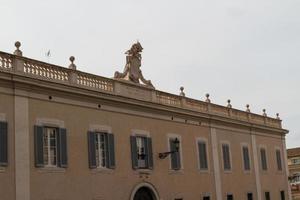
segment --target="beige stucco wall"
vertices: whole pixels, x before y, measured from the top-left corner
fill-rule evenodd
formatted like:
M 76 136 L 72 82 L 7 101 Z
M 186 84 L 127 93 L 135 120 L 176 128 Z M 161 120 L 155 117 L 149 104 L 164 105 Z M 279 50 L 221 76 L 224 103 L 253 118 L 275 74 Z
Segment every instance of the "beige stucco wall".
M 0 92 L 0 114 L 6 119 L 4 120 L 8 122 L 8 166 L 6 167 L 0 168 L 0 199 L 3 200 L 11 200 L 15 199 L 15 176 L 14 169 L 15 165 L 14 158 L 14 119 L 14 106 L 13 102 L 14 100 L 12 95 L 8 95 L 4 93 L 1 93 L 4 91 Z M 2 90 L 6 91 L 9 89 L 6 89 L 0 88 Z

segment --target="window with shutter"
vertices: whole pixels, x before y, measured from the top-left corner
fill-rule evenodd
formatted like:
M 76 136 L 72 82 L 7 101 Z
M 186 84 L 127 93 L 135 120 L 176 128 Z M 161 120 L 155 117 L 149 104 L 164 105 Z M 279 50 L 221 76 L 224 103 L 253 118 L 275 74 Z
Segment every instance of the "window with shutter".
M 170 148 L 170 152 L 174 152 L 170 154 L 171 162 L 171 169 L 176 170 L 180 170 L 181 168 L 181 161 L 180 154 L 181 148 L 179 148 L 179 151 L 176 151 L 175 140 L 175 138 L 170 138 L 169 141 Z
M 207 170 L 208 168 L 207 155 L 206 142 L 204 141 L 199 141 L 198 143 L 199 159 L 200 164 L 199 162 L 200 171 L 201 170 Z
M 231 170 L 231 166 L 230 153 L 229 144 L 222 144 L 223 160 L 224 171 L 225 170 Z
M 8 127 L 7 122 L 0 122 L 0 166 L 7 166 L 8 162 L 8 145 Z
M 276 150 L 276 156 L 277 164 L 277 168 L 280 172 L 282 170 L 282 166 L 281 155 L 281 151 L 280 150 Z
M 38 167 L 59 167 L 66 168 L 67 166 L 67 140 L 66 129 L 62 128 L 61 129 L 53 127 L 34 126 L 36 127 L 34 127 L 35 161 L 35 166 Z
M 250 161 L 249 150 L 247 146 L 243 146 L 242 149 L 243 156 L 244 170 L 248 171 L 249 169 L 250 171 Z
M 262 170 L 267 170 L 267 163 L 266 150 L 263 148 L 260 149 L 261 159 L 261 164 Z
M 150 137 L 142 136 L 131 136 L 131 145 L 132 161 L 132 165 L 134 169 L 153 169 L 152 140 Z

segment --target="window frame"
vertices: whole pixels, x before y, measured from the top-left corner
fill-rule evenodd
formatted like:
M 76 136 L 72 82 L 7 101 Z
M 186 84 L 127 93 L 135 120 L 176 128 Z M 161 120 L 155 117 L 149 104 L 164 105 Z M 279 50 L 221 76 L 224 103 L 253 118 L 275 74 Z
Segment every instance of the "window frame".
M 276 146 L 275 149 L 275 154 L 276 166 L 276 170 L 279 172 L 283 172 L 283 166 L 284 168 L 283 159 L 282 152 L 280 147 Z M 277 153 L 279 152 L 280 159 L 280 163 L 278 163 L 277 157 Z M 281 169 L 279 169 L 279 164 L 280 166 Z
M 59 127 L 50 126 L 46 125 L 48 126 L 43 126 L 43 141 L 44 143 L 45 134 L 49 135 L 47 137 L 48 149 L 48 155 L 47 153 L 48 164 L 45 164 L 45 158 L 44 161 L 44 168 L 59 168 L 58 163 L 58 137 Z M 56 131 L 55 134 L 55 152 L 56 150 L 55 157 L 55 165 L 51 164 L 49 164 L 49 161 L 51 161 L 51 154 L 49 150 L 51 150 L 51 146 L 50 142 L 49 133 L 45 132 L 50 129 L 54 129 Z M 45 153 L 44 151 L 45 147 L 43 142 L 43 156 L 46 156 L 44 155 Z
M 245 173 L 249 173 L 253 170 L 252 169 L 251 154 L 250 147 L 249 143 L 241 143 L 241 152 L 242 162 L 243 170 Z M 245 164 L 244 149 L 244 147 L 247 147 L 248 151 L 249 163 L 249 169 L 246 169 Z
M 261 171 L 265 173 L 269 170 L 268 162 L 267 147 L 264 145 L 260 145 L 259 147 L 259 151 L 260 167 Z M 262 157 L 262 153 L 261 150 L 264 150 L 265 152 L 265 153 L 266 169 L 264 169 Z
M 233 169 L 232 157 L 231 150 L 231 145 L 229 141 L 221 141 L 220 143 L 221 149 L 222 165 L 223 171 L 229 173 L 231 173 Z M 229 159 L 230 169 L 225 169 L 225 162 L 224 158 L 223 145 L 228 145 L 228 146 Z
M 176 137 L 179 141 L 179 147 L 180 163 L 180 168 L 178 169 L 173 169 L 172 167 L 172 163 L 171 154 L 169 157 L 169 170 L 173 172 L 179 172 L 183 170 L 184 168 L 183 162 L 182 143 L 182 139 L 181 135 L 174 133 L 168 133 L 167 136 L 167 143 L 168 151 L 171 151 L 170 140 L 172 139 L 173 141 Z
M 210 171 L 209 154 L 208 139 L 204 137 L 197 137 L 196 140 L 197 157 L 197 161 L 198 169 L 200 172 L 208 172 Z M 206 148 L 206 158 L 207 168 L 205 168 L 207 169 L 201 168 L 200 158 L 200 154 L 199 143 L 204 143 Z

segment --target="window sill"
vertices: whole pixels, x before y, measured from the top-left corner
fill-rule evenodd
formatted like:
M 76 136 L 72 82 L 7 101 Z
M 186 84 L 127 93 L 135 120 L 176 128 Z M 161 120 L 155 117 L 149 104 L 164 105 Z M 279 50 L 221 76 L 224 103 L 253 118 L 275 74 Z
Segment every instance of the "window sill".
M 66 171 L 66 169 L 65 168 L 53 167 L 41 167 L 43 168 L 38 168 L 38 171 L 42 173 L 65 173 Z
M 251 170 L 243 170 L 243 173 L 246 174 L 251 174 Z
M 151 169 L 145 169 L 137 168 L 137 170 L 136 168 L 134 172 L 137 174 L 143 174 L 148 175 L 152 174 L 153 170 Z
M 229 174 L 233 173 L 232 170 L 233 169 L 229 170 L 223 170 L 224 174 Z
M 175 175 L 179 174 L 177 175 L 183 175 L 184 174 L 183 169 L 181 169 L 177 170 L 169 169 L 169 174 L 172 175 L 174 174 Z
M 98 173 L 103 174 L 113 174 L 114 173 L 114 169 L 104 168 L 93 168 L 95 169 L 91 169 L 91 173 L 96 174 Z
M 6 171 L 6 167 L 0 166 L 0 173 L 4 173 Z
M 209 174 L 210 172 L 210 170 L 209 169 L 203 170 L 205 169 L 198 169 L 198 173 L 203 174 Z

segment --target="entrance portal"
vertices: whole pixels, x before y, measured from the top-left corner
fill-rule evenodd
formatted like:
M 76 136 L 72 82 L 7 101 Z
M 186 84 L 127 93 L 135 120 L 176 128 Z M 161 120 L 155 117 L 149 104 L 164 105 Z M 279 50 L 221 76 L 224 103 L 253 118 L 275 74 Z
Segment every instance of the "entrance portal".
M 138 189 L 134 196 L 133 200 L 156 200 L 155 196 L 151 190 L 149 188 L 145 187 L 142 187 Z

